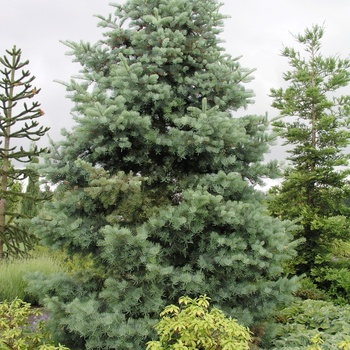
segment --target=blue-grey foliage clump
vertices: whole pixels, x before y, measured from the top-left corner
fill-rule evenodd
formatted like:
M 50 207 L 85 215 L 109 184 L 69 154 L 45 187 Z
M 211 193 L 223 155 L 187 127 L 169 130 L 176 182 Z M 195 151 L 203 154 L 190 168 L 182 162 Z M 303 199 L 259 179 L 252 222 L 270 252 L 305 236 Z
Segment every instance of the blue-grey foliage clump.
M 269 216 L 262 202 L 264 196 L 253 188 L 263 176 L 269 176 L 274 170 L 273 165 L 260 163 L 268 148 L 267 121 L 265 117 L 253 116 L 239 117 L 237 111 L 251 102 L 252 92 L 244 88 L 251 72 L 241 67 L 238 60 L 224 53 L 219 39 L 224 17 L 219 12 L 220 5 L 214 0 L 134 0 L 115 6 L 115 14 L 101 20 L 101 26 L 105 28 L 104 38 L 95 44 L 67 42 L 77 62 L 81 63 L 83 80 L 73 79 L 66 86 L 73 102 L 76 125 L 71 132 L 65 132 L 65 139 L 53 148 L 46 164 L 45 174 L 57 187 L 55 195 L 35 221 L 36 233 L 49 245 L 91 259 L 88 268 L 66 275 L 47 277 L 37 276 L 31 285 L 40 292 L 51 311 L 57 338 L 75 349 L 143 349 L 151 336 L 160 311 L 183 295 L 194 297 L 205 294 L 211 297 L 212 304 L 248 326 L 270 315 L 276 305 L 288 301 L 297 281 L 283 276 L 283 264 L 295 254 L 295 243 L 291 243 L 290 224 Z

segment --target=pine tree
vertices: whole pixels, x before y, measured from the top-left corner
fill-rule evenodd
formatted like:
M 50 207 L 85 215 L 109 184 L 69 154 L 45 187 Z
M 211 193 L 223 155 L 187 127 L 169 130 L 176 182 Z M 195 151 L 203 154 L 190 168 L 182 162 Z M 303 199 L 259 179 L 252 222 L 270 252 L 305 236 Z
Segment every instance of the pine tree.
M 36 218 L 33 226 L 46 244 L 91 259 L 89 267 L 72 275 L 32 278 L 30 286 L 43 296 L 56 324 L 57 338 L 75 349 L 142 349 L 151 336 L 160 311 L 183 295 L 194 297 L 205 294 L 228 315 L 237 318 L 246 325 L 255 323 L 269 316 L 276 305 L 289 299 L 297 281 L 283 276 L 283 263 L 293 256 L 295 243 L 291 242 L 291 224 L 269 216 L 263 203 L 263 194 L 255 190 L 254 185 L 273 172 L 274 166 L 260 164 L 268 148 L 267 119 L 259 116 L 234 117 L 236 111 L 251 102 L 252 92 L 243 87 L 251 72 L 241 67 L 237 59 L 225 54 L 218 37 L 222 29 L 224 16 L 219 13 L 220 6 L 216 0 L 134 0 L 115 6 L 115 15 L 102 19 L 101 26 L 106 28 L 105 38 L 95 44 L 67 42 L 75 58 L 82 65 L 81 80 L 72 79 L 67 88 L 74 103 L 76 126 L 51 150 L 44 173 L 57 187 L 52 201 L 46 205 L 40 217 Z
M 21 253 L 31 247 L 34 238 L 24 230 L 17 224 L 17 220 L 21 215 L 17 206 L 15 211 L 11 211 L 9 204 L 14 196 L 24 197 L 26 195 L 12 190 L 13 184 L 26 179 L 31 172 L 31 170 L 14 165 L 20 163 L 30 163 L 33 157 L 39 156 L 44 150 L 34 146 L 33 149 L 27 150 L 23 146 L 20 146 L 22 140 L 38 141 L 49 129 L 39 125 L 37 119 L 44 114 L 38 102 L 32 102 L 30 106 L 25 101 L 32 98 L 39 93 L 40 89 L 39 90 L 31 85 L 35 77 L 31 75 L 29 71 L 23 69 L 30 61 L 21 62 L 21 50 L 14 46 L 12 50 L 6 50 L 7 55 L 0 57 L 0 63 L 3 68 L 0 72 L 2 76 L 0 83 L 0 156 L 2 160 L 0 171 L 1 177 L 0 200 L 0 259 L 4 254 L 4 247 L 10 255 Z M 17 105 L 23 101 L 23 110 Z
M 324 34 L 324 28 L 316 25 L 310 29 L 306 29 L 304 34 L 300 34 L 294 37 L 304 50 L 304 55 L 293 48 L 285 47 L 281 54 L 287 58 L 291 69 L 284 74 L 284 79 L 288 84 L 285 89 L 272 89 L 273 107 L 279 110 L 280 115 L 274 122 L 275 129 L 284 140 L 284 144 L 289 146 L 289 167 L 286 171 L 282 185 L 273 189 L 274 196 L 270 204 L 270 208 L 274 215 L 284 219 L 298 220 L 301 228 L 295 232 L 295 237 L 304 239 L 304 243 L 298 247 L 298 257 L 294 262 L 296 273 L 310 273 L 314 267 L 322 265 L 332 259 L 331 253 L 333 244 L 336 240 L 349 240 L 350 225 L 347 201 L 349 197 L 348 164 L 349 154 L 344 152 L 349 143 L 350 133 L 348 127 L 350 111 L 350 96 L 342 96 L 340 89 L 350 83 L 350 60 L 336 56 L 324 57 L 321 52 L 321 41 Z

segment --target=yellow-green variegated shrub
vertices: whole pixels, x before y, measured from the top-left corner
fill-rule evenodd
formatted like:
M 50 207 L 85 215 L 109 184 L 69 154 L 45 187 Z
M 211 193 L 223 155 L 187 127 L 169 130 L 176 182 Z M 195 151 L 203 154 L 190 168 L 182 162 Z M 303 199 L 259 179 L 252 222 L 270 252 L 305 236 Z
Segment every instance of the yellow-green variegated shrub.
M 179 298 L 179 306 L 173 305 L 168 305 L 160 315 L 162 318 L 155 327 L 159 336 L 159 341 L 151 341 L 147 343 L 147 350 L 156 350 L 173 349 L 182 350 L 198 349 L 235 350 L 244 350 L 249 349 L 249 343 L 251 339 L 250 333 L 248 329 L 237 323 L 234 319 L 226 317 L 222 311 L 216 308 L 209 309 L 209 299 L 206 295 L 193 299 L 187 296 Z

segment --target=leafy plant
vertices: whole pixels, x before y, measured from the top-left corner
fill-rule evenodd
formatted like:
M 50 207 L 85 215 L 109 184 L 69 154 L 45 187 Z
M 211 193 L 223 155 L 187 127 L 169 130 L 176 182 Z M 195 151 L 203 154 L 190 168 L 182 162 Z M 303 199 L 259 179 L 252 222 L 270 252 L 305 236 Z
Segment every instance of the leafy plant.
M 162 318 L 155 327 L 159 336 L 159 341 L 151 341 L 147 343 L 147 350 L 176 349 L 193 349 L 240 350 L 249 349 L 249 343 L 252 338 L 248 329 L 238 324 L 234 319 L 225 317 L 224 313 L 217 308 L 213 308 L 209 311 L 209 298 L 204 295 L 194 299 L 187 297 L 181 297 L 179 300 L 179 306 L 173 305 L 168 305 L 160 315 Z
M 50 338 L 50 334 L 45 327 L 45 316 L 39 310 L 31 308 L 30 304 L 18 299 L 16 299 L 8 303 L 6 302 L 0 303 L 0 350 L 65 350 L 69 349 L 61 345 L 54 346 Z
M 273 346 L 269 349 L 278 350 L 289 350 L 300 349 L 311 350 L 350 349 L 350 306 L 341 307 L 325 301 L 307 300 L 294 303 L 293 305 L 282 310 L 276 318 L 278 322 L 277 326 L 274 330 Z

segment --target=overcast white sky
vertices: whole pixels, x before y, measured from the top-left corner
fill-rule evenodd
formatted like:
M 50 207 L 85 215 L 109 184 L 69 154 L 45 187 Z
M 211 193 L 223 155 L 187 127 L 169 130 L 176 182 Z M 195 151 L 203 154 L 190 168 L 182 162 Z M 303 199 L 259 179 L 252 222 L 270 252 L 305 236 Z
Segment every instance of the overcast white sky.
M 277 111 L 270 108 L 272 101 L 268 96 L 270 88 L 283 85 L 282 74 L 288 67 L 286 60 L 279 55 L 283 46 L 295 46 L 295 41 L 291 35 L 303 32 L 306 27 L 310 27 L 314 24 L 324 24 L 326 30 L 323 42 L 323 48 L 326 55 L 340 54 L 344 58 L 350 53 L 350 0 L 244 0 L 223 0 L 222 13 L 231 16 L 226 20 L 223 35 L 226 51 L 233 56 L 243 56 L 240 60 L 242 66 L 257 69 L 254 73 L 255 80 L 247 86 L 255 91 L 255 103 L 246 111 L 241 111 L 241 114 L 264 114 L 268 112 L 270 117 L 276 117 Z M 98 19 L 93 16 L 97 14 L 106 15 L 113 11 L 109 0 L 0 0 L 0 56 L 4 55 L 6 49 L 10 49 L 15 45 L 23 50 L 23 58 L 31 60 L 28 69 L 36 76 L 35 85 L 43 90 L 37 97 L 45 113 L 41 123 L 52 128 L 49 133 L 54 140 L 60 139 L 60 130 L 64 127 L 70 128 L 72 124 L 70 112 L 71 104 L 66 95 L 64 87 L 53 80 L 69 81 L 71 76 L 78 73 L 79 65 L 71 63 L 71 57 L 64 54 L 69 50 L 59 40 L 86 41 L 94 42 L 102 37 L 103 28 L 97 27 Z M 279 150 L 275 148 L 272 153 L 278 156 Z

